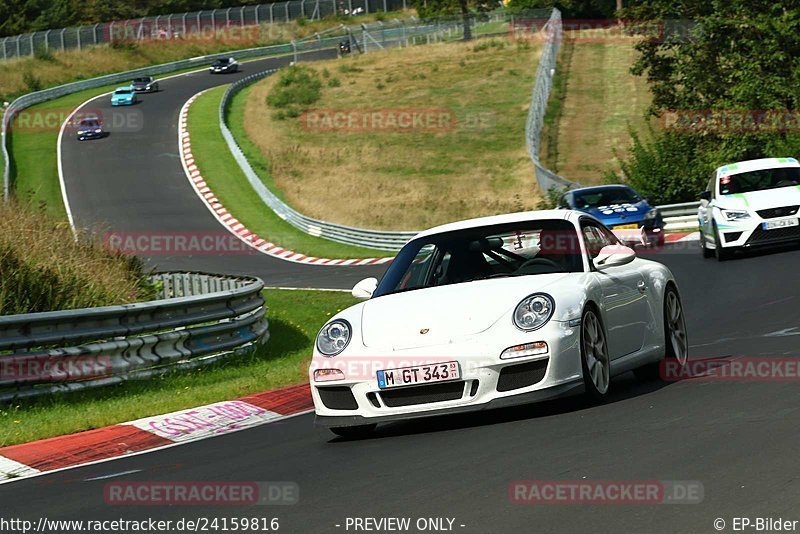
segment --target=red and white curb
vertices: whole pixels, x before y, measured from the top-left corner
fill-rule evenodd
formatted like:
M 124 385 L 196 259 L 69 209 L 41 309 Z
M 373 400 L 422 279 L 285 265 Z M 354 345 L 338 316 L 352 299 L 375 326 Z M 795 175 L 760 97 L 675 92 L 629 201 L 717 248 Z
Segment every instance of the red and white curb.
M 215 195 L 203 178 L 201 173 L 196 164 L 191 147 L 191 140 L 187 128 L 188 112 L 190 105 L 205 91 L 201 91 L 193 96 L 185 103 L 180 112 L 178 133 L 180 155 L 184 170 L 192 186 L 211 212 L 224 227 L 249 246 L 260 252 L 283 260 L 306 264 L 342 266 L 358 266 L 390 263 L 393 258 L 341 259 L 333 259 L 313 257 L 283 248 L 260 237 L 249 230 L 226 209 Z
M 8 482 L 35 475 L 108 460 L 182 444 L 249 428 L 307 412 L 314 409 L 308 383 L 246 396 L 236 400 L 221 402 L 97 429 L 23 444 L 0 448 L 0 481 Z

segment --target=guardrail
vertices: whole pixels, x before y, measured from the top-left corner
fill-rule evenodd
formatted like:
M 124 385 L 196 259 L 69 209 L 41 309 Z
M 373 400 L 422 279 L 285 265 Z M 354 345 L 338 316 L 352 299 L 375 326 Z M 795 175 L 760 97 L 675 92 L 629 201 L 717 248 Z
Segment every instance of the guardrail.
M 221 100 L 219 110 L 219 123 L 221 132 L 234 158 L 250 184 L 264 203 L 281 218 L 305 233 L 342 243 L 382 250 L 397 251 L 409 240 L 416 235 L 418 231 L 383 231 L 360 228 L 330 222 L 306 216 L 289 206 L 265 186 L 239 146 L 227 125 L 226 118 L 227 110 L 232 97 L 247 86 L 275 73 L 278 69 L 272 69 L 243 78 L 232 84 L 226 91 Z M 366 50 L 370 43 L 381 47 L 407 44 L 420 35 L 443 34 L 462 24 L 460 19 L 444 23 L 424 24 L 394 28 L 384 26 L 379 29 L 380 35 L 363 27 L 360 32 L 361 42 L 354 43 Z
M 657 206 L 661 213 L 665 223 L 665 230 L 669 231 L 682 230 L 697 229 L 698 225 L 697 210 L 699 206 L 700 202 L 689 202 L 685 203 L 672 204 Z
M 159 289 L 159 300 L 125 305 L 6 316 L 0 317 L 0 402 L 18 398 L 98 387 L 135 379 L 147 378 L 180 369 L 195 368 L 254 347 L 269 338 L 265 301 L 261 293 L 263 282 L 256 278 L 181 272 L 152 275 L 151 279 Z

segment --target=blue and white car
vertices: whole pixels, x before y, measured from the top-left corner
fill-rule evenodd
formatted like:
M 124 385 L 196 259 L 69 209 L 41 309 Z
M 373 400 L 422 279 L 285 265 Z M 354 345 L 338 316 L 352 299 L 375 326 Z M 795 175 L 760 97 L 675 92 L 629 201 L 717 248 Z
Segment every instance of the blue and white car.
M 132 105 L 138 101 L 135 90 L 130 86 L 118 87 L 112 94 L 111 99 L 111 106 Z
M 703 193 L 698 211 L 701 246 L 704 257 L 716 256 L 719 261 L 730 259 L 736 250 L 760 246 L 800 241 L 800 220 L 797 213 L 800 208 L 800 163 L 794 158 L 766 158 L 740 162 L 720 167 L 715 170 Z
M 664 221 L 659 211 L 633 189 L 625 185 L 604 185 L 575 189 L 565 192 L 559 200 L 558 207 L 562 209 L 573 209 L 592 215 L 617 234 L 620 239 L 629 243 L 642 243 L 648 246 L 664 246 Z

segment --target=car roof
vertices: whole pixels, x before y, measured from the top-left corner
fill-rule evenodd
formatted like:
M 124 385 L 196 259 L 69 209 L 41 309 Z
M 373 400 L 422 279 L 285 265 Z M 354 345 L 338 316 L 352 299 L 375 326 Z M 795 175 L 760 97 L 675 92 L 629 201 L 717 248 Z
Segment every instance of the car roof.
M 599 191 L 611 189 L 617 189 L 621 188 L 633 190 L 634 189 L 625 184 L 608 184 L 606 185 L 594 186 L 578 188 L 570 190 L 569 193 L 580 192 L 586 192 Z
M 789 157 L 787 158 L 765 158 L 743 161 L 723 166 L 716 169 L 716 176 L 731 175 L 758 170 L 773 168 L 788 167 L 792 167 L 796 168 L 800 167 L 800 163 L 794 158 Z
M 586 217 L 586 214 L 575 210 L 560 210 L 545 210 L 521 212 L 483 217 L 449 223 L 442 225 L 420 232 L 415 238 L 439 234 L 458 230 L 518 222 L 545 220 L 567 220 L 574 223 L 581 217 Z

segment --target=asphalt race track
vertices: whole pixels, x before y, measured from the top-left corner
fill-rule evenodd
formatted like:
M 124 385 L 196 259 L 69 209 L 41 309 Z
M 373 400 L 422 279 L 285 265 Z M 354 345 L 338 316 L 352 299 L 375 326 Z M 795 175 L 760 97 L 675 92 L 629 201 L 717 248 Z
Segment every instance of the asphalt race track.
M 67 132 L 63 135 L 61 148 L 64 184 L 76 226 L 106 233 L 167 236 L 190 235 L 222 236 L 229 233 L 212 215 L 188 182 L 179 158 L 177 130 L 179 110 L 190 97 L 202 90 L 229 83 L 248 75 L 289 64 L 291 55 L 243 63 L 238 73 L 215 76 L 203 71 L 160 81 L 159 93 L 139 95 L 140 103 L 129 107 L 111 107 L 109 95 L 101 96 L 87 103 L 82 111 L 99 113 L 111 134 L 102 140 L 81 142 Z M 353 268 L 334 266 L 311 266 L 288 262 L 259 253 L 248 255 L 226 253 L 202 255 L 151 255 L 147 260 L 159 270 L 192 270 L 218 273 L 258 275 L 269 286 L 334 288 L 350 288 L 358 281 L 369 276 L 380 276 L 386 266 L 365 266 Z M 335 57 L 335 49 L 301 53 L 301 59 L 318 59 Z
M 385 425 L 369 440 L 344 442 L 313 426 L 313 416 L 307 415 L 187 445 L 0 486 L 5 516 L 31 518 L 118 519 L 228 517 L 279 517 L 282 533 L 342 533 L 347 516 L 455 517 L 456 533 L 626 532 L 657 533 L 714 532 L 713 520 L 738 516 L 799 518 L 800 482 L 796 474 L 799 412 L 798 383 L 706 383 L 690 381 L 640 384 L 629 373 L 612 382 L 612 400 L 594 407 L 574 398 L 492 412 Z M 673 247 L 653 258 L 668 264 L 677 276 L 687 316 L 692 358 L 796 356 L 800 317 L 797 288 L 798 249 L 787 249 L 722 263 L 702 259 L 695 243 L 687 251 Z M 144 507 L 106 506 L 102 491 L 107 480 L 84 480 L 128 472 L 111 481 L 294 481 L 300 485 L 300 503 L 293 506 L 250 507 Z M 514 480 L 693 480 L 704 484 L 703 504 L 599 506 L 510 504 L 507 487 Z

